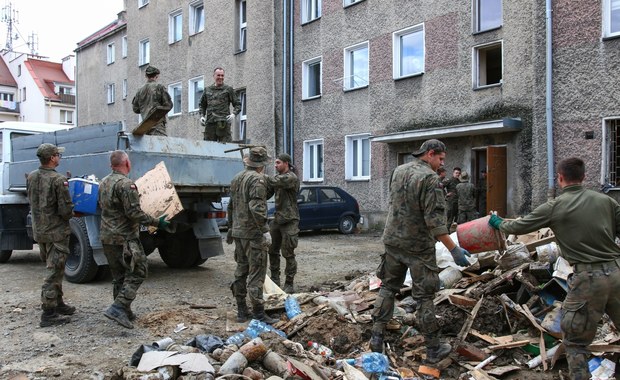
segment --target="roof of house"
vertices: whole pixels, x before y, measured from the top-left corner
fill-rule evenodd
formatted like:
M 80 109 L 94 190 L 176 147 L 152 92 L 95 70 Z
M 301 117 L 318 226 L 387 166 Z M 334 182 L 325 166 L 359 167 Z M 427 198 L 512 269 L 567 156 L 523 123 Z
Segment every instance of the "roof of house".
M 70 80 L 63 70 L 61 63 L 57 63 L 35 59 L 28 59 L 23 63 L 29 72 L 43 96 L 52 100 L 60 100 L 60 96 L 55 93 L 55 83 L 61 83 L 74 86 L 74 81 Z
M 94 33 L 89 36 L 83 40 L 77 43 L 78 47 L 74 51 L 78 51 L 87 46 L 103 38 L 116 31 L 125 27 L 127 23 L 125 20 L 117 19 L 111 23 Z
M 0 59 L 0 85 L 10 86 L 13 87 L 17 87 L 17 84 L 12 75 L 8 67 L 3 59 Z

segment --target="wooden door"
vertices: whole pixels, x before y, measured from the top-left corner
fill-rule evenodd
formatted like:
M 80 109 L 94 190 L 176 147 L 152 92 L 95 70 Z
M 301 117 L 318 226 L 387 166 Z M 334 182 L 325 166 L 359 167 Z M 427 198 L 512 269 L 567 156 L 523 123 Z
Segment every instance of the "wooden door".
M 487 214 L 491 211 L 497 211 L 499 216 L 505 217 L 507 213 L 507 162 L 506 147 L 492 147 L 490 145 L 487 149 L 487 208 L 486 212 Z

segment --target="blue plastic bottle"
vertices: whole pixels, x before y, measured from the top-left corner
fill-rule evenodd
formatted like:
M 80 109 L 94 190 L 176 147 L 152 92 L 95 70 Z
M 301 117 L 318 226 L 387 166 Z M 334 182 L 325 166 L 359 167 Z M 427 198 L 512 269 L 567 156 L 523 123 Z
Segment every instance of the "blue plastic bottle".
M 363 353 L 360 357 L 353 359 L 343 359 L 349 364 L 361 368 L 366 372 L 371 373 L 382 373 L 388 371 L 389 367 L 389 362 L 388 357 L 380 353 L 374 352 L 369 353 Z
M 289 295 L 286 299 L 284 304 L 287 316 L 289 320 L 300 314 L 302 312 L 299 304 L 295 297 Z
M 252 319 L 248 325 L 247 329 L 245 330 L 245 334 L 251 337 L 252 339 L 258 337 L 261 333 L 269 331 L 275 332 L 281 336 L 286 337 L 286 334 L 282 331 L 274 328 L 270 325 L 259 320 Z
M 239 348 L 243 343 L 244 339 L 247 337 L 245 333 L 246 332 L 238 332 L 227 339 L 225 343 L 226 345 L 230 345 L 233 344 L 238 346 Z

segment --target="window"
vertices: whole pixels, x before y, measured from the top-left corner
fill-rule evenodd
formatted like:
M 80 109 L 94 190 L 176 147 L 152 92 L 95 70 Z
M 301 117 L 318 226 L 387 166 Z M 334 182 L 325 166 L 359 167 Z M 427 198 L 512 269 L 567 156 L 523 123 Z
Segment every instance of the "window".
M 60 110 L 60 124 L 73 124 L 73 111 L 65 110 Z
M 301 0 L 301 20 L 302 24 L 312 21 L 321 17 L 321 0 Z
M 169 43 L 171 44 L 180 41 L 182 38 L 182 10 L 178 10 L 170 14 L 169 19 Z
M 348 180 L 366 180 L 370 179 L 370 136 L 369 132 L 364 134 L 345 136 L 345 155 L 346 159 L 345 166 L 345 178 Z
M 315 98 L 321 96 L 322 90 L 322 58 L 318 57 L 304 62 L 302 64 L 302 100 Z
M 239 0 L 239 18 L 238 22 L 239 26 L 239 42 L 238 51 L 245 51 L 247 48 L 247 7 L 246 0 Z
M 127 98 L 128 94 L 128 83 L 127 79 L 123 79 L 122 82 L 122 98 L 125 99 Z
M 424 73 L 425 63 L 425 45 L 424 24 L 414 26 L 393 33 L 393 78 L 398 79 Z
M 20 63 L 17 67 L 17 75 L 18 77 L 21 76 L 21 72 L 22 70 L 21 65 Z
M 0 93 L 0 100 L 5 101 L 10 101 L 10 102 L 14 101 L 14 94 L 12 93 Z
M 149 63 L 150 61 L 150 44 L 148 39 L 144 39 L 139 42 L 139 66 L 145 65 Z
M 343 0 L 343 7 L 346 7 L 360 2 L 364 0 Z
M 201 77 L 195 78 L 189 80 L 188 91 L 188 112 L 199 111 L 199 106 L 200 100 L 204 91 L 204 80 L 202 76 Z
M 610 184 L 615 188 L 620 187 L 620 119 L 608 119 L 604 121 L 604 127 L 605 139 L 604 137 L 605 148 L 603 152 L 604 156 L 604 164 L 606 169 L 602 174 L 602 181 L 603 185 Z
M 203 31 L 204 29 L 205 16 L 204 13 L 204 6 L 203 1 L 199 1 L 189 5 L 189 23 L 190 21 L 189 29 L 189 34 L 193 35 Z
M 168 86 L 168 91 L 172 99 L 173 108 L 169 111 L 168 116 L 177 115 L 181 113 L 181 100 L 182 88 L 181 83 L 176 83 Z
M 368 63 L 369 54 L 368 41 L 360 44 L 344 49 L 344 71 L 343 88 L 345 91 L 368 86 L 369 80 L 369 61 Z
M 73 95 L 74 93 L 74 88 L 72 87 L 62 86 L 58 86 L 57 93 L 60 94 Z
M 115 47 L 114 43 L 111 43 L 107 45 L 107 64 L 111 64 L 115 62 Z
M 108 83 L 106 87 L 107 95 L 107 104 L 113 104 L 115 100 L 115 84 L 113 83 L 109 84 Z
M 246 90 L 239 90 L 237 95 L 239 100 L 241 104 L 241 110 L 239 114 L 239 141 L 246 141 L 247 112 L 246 107 Z
M 138 0 L 138 7 L 140 8 L 147 5 L 149 2 L 149 0 Z
M 303 181 L 322 181 L 324 176 L 323 165 L 323 141 L 321 138 L 320 140 L 304 141 L 303 162 Z
M 474 88 L 479 88 L 488 86 L 499 85 L 502 83 L 502 43 L 501 42 L 475 47 L 474 50 Z
M 603 0 L 603 37 L 611 37 L 620 35 L 620 0 Z
M 121 50 L 122 58 L 126 58 L 127 56 L 127 46 L 128 42 L 127 37 L 126 35 L 122 37 L 121 42 Z
M 22 102 L 26 101 L 27 97 L 26 87 L 23 87 L 22 89 L 22 93 L 21 100 Z
M 498 28 L 502 26 L 502 0 L 474 0 L 474 8 L 473 12 L 474 18 L 474 31 L 479 32 Z

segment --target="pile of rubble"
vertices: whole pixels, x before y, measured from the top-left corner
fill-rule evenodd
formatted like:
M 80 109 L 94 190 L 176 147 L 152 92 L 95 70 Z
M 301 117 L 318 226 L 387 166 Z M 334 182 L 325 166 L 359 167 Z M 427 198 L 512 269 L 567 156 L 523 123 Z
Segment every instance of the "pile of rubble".
M 272 326 L 254 320 L 240 325 L 234 321 L 234 312 L 228 312 L 226 328 L 229 336 L 199 335 L 182 345 L 169 338 L 141 347 L 133 356 L 128 366 L 118 371 L 119 379 L 195 379 L 240 378 L 254 380 L 300 378 L 305 380 L 352 379 L 378 378 L 384 380 L 409 380 L 427 378 L 458 379 L 490 379 L 513 375 L 518 372 L 543 371 L 546 379 L 562 378 L 562 371 L 550 371 L 558 360 L 566 375 L 559 324 L 561 303 L 567 292 L 567 278 L 572 269 L 559 255 L 551 230 L 545 229 L 529 235 L 508 237 L 505 250 L 485 252 L 473 255 L 468 268 L 458 267 L 438 244 L 437 250 L 442 288 L 434 301 L 442 332 L 455 349 L 451 356 L 432 366 L 425 364 L 425 340 L 415 327 L 415 302 L 408 294 L 407 280 L 401 292 L 393 319 L 388 326 L 384 359 L 370 356 L 368 344 L 371 326 L 371 311 L 381 282 L 372 274 L 361 276 L 348 283 L 342 283 L 330 291 L 286 295 L 267 278 L 266 285 L 266 311 L 282 313 L 281 320 Z M 613 378 L 620 351 L 620 346 L 614 344 L 620 336 L 605 318 L 600 325 L 596 340 L 590 348 L 593 353 L 590 363 L 595 379 Z M 371 368 L 364 363 L 367 359 L 380 361 Z M 301 313 L 295 315 L 294 308 L 300 305 Z

